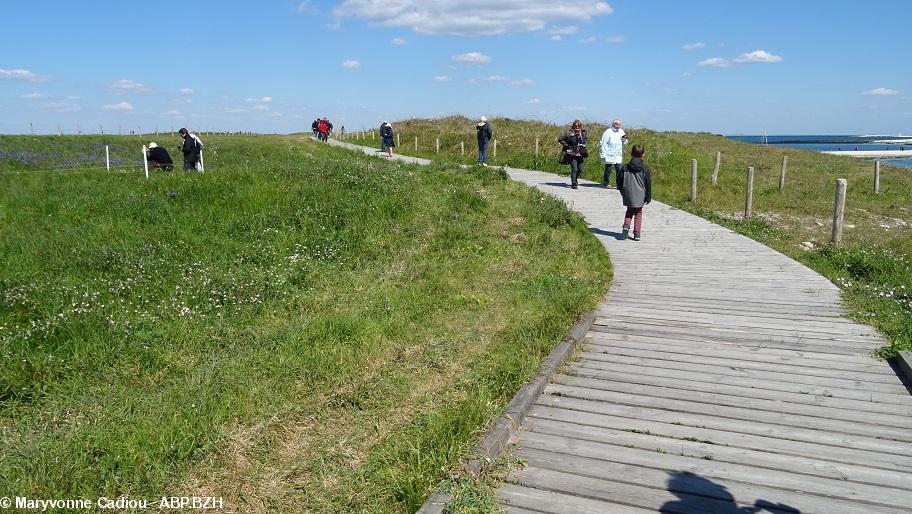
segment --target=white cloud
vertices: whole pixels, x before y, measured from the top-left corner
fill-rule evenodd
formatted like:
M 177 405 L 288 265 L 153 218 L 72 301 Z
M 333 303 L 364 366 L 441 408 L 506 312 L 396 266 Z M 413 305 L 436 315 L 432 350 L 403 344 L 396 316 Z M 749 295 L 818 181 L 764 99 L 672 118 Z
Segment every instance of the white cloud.
M 271 96 L 262 96 L 264 97 L 254 98 L 247 98 L 245 101 L 248 103 L 269 103 L 273 100 Z
M 361 63 L 359 61 L 348 59 L 350 60 L 345 60 L 342 64 L 343 67 L 351 69 L 357 69 L 361 67 Z
M 697 63 L 699 67 L 700 66 L 723 67 L 729 67 L 733 64 L 728 60 L 723 58 L 715 57 L 703 60 Z
M 108 82 L 108 87 L 118 93 L 137 92 L 149 92 L 152 90 L 144 84 L 130 79 L 121 79 L 114 82 Z
M 476 85 L 481 84 L 493 84 L 498 83 L 516 86 L 530 85 L 534 83 L 531 79 L 526 78 L 516 79 L 512 79 L 509 77 L 501 75 L 493 75 L 485 77 L 470 79 L 469 82 Z
M 190 88 L 181 88 L 180 91 L 181 95 L 186 96 L 190 96 L 194 94 L 194 90 Z
M 31 82 L 44 82 L 50 80 L 50 77 L 38 75 L 28 70 L 22 69 L 4 69 L 0 68 L 0 80 L 15 80 Z
M 703 42 L 696 42 L 694 43 L 690 43 L 682 45 L 681 48 L 688 51 L 693 50 L 705 48 L 706 44 Z
M 170 110 L 163 113 L 161 113 L 165 116 L 173 117 L 176 116 L 182 116 L 182 115 L 181 111 L 175 110 Z
M 20 95 L 20 98 L 31 100 L 46 98 L 48 96 L 47 95 L 43 93 L 34 92 L 32 93 Z
M 562 36 L 560 35 L 552 35 L 550 38 L 551 41 L 555 41 L 557 42 L 562 41 Z
M 407 42 L 404 38 L 398 37 L 391 39 L 391 44 L 399 46 L 403 46 L 407 44 Z
M 122 103 L 107 105 L 103 106 L 103 109 L 108 110 L 130 111 L 134 110 L 133 106 L 127 102 L 120 102 Z
M 895 96 L 901 93 L 897 90 L 889 88 L 880 87 L 875 89 L 868 90 L 861 93 L 864 96 Z
M 299 14 L 311 16 L 317 15 L 321 12 L 318 8 L 312 5 L 310 0 L 305 0 L 296 5 L 295 12 Z
M 448 76 L 444 75 L 441 75 L 433 77 L 434 82 L 448 82 L 452 81 L 452 78 Z
M 570 35 L 575 34 L 579 32 L 579 28 L 576 26 L 566 26 L 562 27 L 556 27 L 548 30 L 547 33 L 554 35 Z
M 586 38 L 584 38 L 579 40 L 580 43 L 588 44 L 592 44 L 596 42 L 597 38 L 594 36 L 590 36 Z
M 531 99 L 524 102 L 524 103 L 534 105 L 542 103 L 540 102 L 542 101 L 538 98 L 533 98 Z
M 772 54 L 763 50 L 757 50 L 755 51 L 742 54 L 731 60 L 723 58 L 717 57 L 706 59 L 697 63 L 700 66 L 706 66 L 727 68 L 736 65 L 758 63 L 778 63 L 784 59 L 780 56 Z
M 734 63 L 742 64 L 749 63 L 777 63 L 783 60 L 782 56 L 774 55 L 764 50 L 754 50 L 756 51 L 742 54 L 734 59 L 733 60 Z
M 560 2 L 549 0 L 509 0 L 498 2 L 471 2 L 470 7 L 465 0 L 439 0 L 432 2 L 421 0 L 346 0 L 333 11 L 337 17 L 357 17 L 379 25 L 409 28 L 415 32 L 429 34 L 444 34 L 464 36 L 488 36 L 516 32 L 535 32 L 572 22 L 587 22 L 596 16 L 609 15 L 614 11 L 607 2 L 590 0 L 567 0 Z
M 619 44 L 625 42 L 625 40 L 624 36 L 623 36 L 615 35 L 617 36 L 613 36 L 606 38 L 606 42 L 612 44 Z
M 69 102 L 48 102 L 43 106 L 45 110 L 53 112 L 73 112 L 80 111 L 81 107 L 75 103 Z
M 251 107 L 251 110 L 258 111 L 268 111 L 269 109 L 268 105 L 262 104 L 258 104 Z
M 225 112 L 233 114 L 243 113 L 246 112 L 244 109 L 236 108 L 225 108 Z
M 453 56 L 451 59 L 452 61 L 469 63 L 481 64 L 490 62 L 493 60 L 490 56 L 483 54 L 479 52 L 469 52 L 462 54 Z

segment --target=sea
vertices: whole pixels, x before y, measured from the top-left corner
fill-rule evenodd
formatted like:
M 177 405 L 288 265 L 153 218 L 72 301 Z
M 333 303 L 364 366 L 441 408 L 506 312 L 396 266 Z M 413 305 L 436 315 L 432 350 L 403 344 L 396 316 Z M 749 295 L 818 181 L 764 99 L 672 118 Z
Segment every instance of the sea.
M 771 135 L 767 136 L 747 135 L 725 136 L 732 140 L 756 144 L 766 144 L 772 146 L 789 147 L 815 151 L 894 150 L 912 150 L 912 137 L 892 135 Z M 881 159 L 882 163 L 912 169 L 912 158 L 898 158 L 896 159 Z

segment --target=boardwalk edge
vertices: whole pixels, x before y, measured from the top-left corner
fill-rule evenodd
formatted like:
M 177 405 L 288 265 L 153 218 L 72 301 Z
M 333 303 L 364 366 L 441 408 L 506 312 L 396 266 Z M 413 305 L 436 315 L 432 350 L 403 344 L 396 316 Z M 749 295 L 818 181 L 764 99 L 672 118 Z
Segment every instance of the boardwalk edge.
M 550 353 L 532 379 L 520 389 L 507 406 L 503 414 L 489 427 L 481 441 L 470 455 L 472 456 L 463 466 L 475 478 L 480 477 L 488 465 L 498 458 L 522 425 L 525 417 L 558 369 L 573 352 L 595 321 L 596 314 L 593 310 L 570 328 L 567 335 Z M 452 497 L 435 491 L 417 513 L 423 514 L 442 513 Z
M 895 367 L 900 373 L 906 381 L 907 384 L 912 384 L 912 352 L 898 352 L 895 358 Z

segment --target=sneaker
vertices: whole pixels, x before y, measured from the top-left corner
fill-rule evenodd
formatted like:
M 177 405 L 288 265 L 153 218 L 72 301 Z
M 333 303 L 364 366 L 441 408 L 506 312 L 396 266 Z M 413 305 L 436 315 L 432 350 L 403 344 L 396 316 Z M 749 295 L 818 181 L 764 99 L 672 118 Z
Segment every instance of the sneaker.
M 570 185 L 571 189 L 578 189 L 578 186 L 575 184 Z
M 627 240 L 629 237 L 629 227 L 623 227 L 622 229 L 621 240 Z
M 640 234 L 636 232 L 634 232 L 633 236 L 633 240 L 636 241 L 640 241 L 641 239 Z
M 484 167 L 488 167 L 488 164 L 486 163 L 482 163 L 483 168 Z

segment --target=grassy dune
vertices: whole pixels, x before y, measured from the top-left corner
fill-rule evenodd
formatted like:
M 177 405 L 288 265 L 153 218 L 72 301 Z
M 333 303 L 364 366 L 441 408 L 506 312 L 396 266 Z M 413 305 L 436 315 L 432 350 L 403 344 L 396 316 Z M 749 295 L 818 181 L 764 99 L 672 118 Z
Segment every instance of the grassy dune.
M 892 342 L 879 352 L 885 358 L 900 350 L 912 350 L 912 171 L 883 165 L 880 194 L 873 194 L 873 162 L 846 157 L 831 156 L 809 151 L 760 146 L 730 141 L 721 136 L 705 133 L 656 132 L 645 129 L 628 129 L 631 144 L 644 144 L 647 164 L 652 167 L 654 198 L 724 224 L 795 258 L 831 279 L 844 290 L 844 301 L 855 319 L 877 326 Z M 446 162 L 474 163 L 477 150 L 473 120 L 455 116 L 436 119 L 415 119 L 393 123 L 402 141 L 399 153 L 418 155 Z M 489 153 L 489 163 L 568 174 L 568 166 L 559 166 L 557 137 L 566 127 L 508 119 L 492 119 L 498 145 L 496 158 Z M 848 186 L 843 247 L 829 245 L 836 178 L 847 178 Z M 587 122 L 591 143 L 584 178 L 601 182 L 602 170 L 595 147 L 606 125 Z M 755 168 L 753 210 L 755 217 L 749 221 L 742 220 L 748 165 Z M 689 200 L 692 158 L 697 160 L 699 173 L 697 202 L 692 205 Z M 713 186 L 710 179 L 717 151 L 723 153 L 717 186 Z M 784 191 L 780 191 L 778 186 L 783 154 L 789 157 Z M 369 136 L 356 141 L 374 145 L 376 141 Z M 801 247 L 804 241 L 815 245 L 811 252 Z M 417 153 L 413 147 L 415 136 L 420 141 Z M 539 139 L 539 155 L 535 154 L 535 138 Z M 435 140 L 440 138 L 440 154 L 436 152 Z M 461 153 L 460 142 L 465 142 L 465 156 Z M 648 234 L 648 213 L 644 230 Z
M 358 156 L 298 137 L 205 137 L 207 174 L 155 173 L 148 182 L 130 159 L 142 143 L 137 138 L 106 138 L 124 148 L 124 167 L 107 172 L 86 157 L 104 141 L 97 137 L 1 137 L 0 153 L 25 151 L 44 155 L 30 162 L 0 157 L 0 351 L 5 359 L 0 375 L 0 494 L 49 498 L 199 494 L 223 496 L 227 511 L 410 512 L 442 480 L 571 324 L 603 295 L 610 275 L 610 263 L 581 220 L 559 202 L 486 170 L 463 171 L 447 164 L 421 168 Z M 178 142 L 159 137 L 158 144 L 172 148 Z

